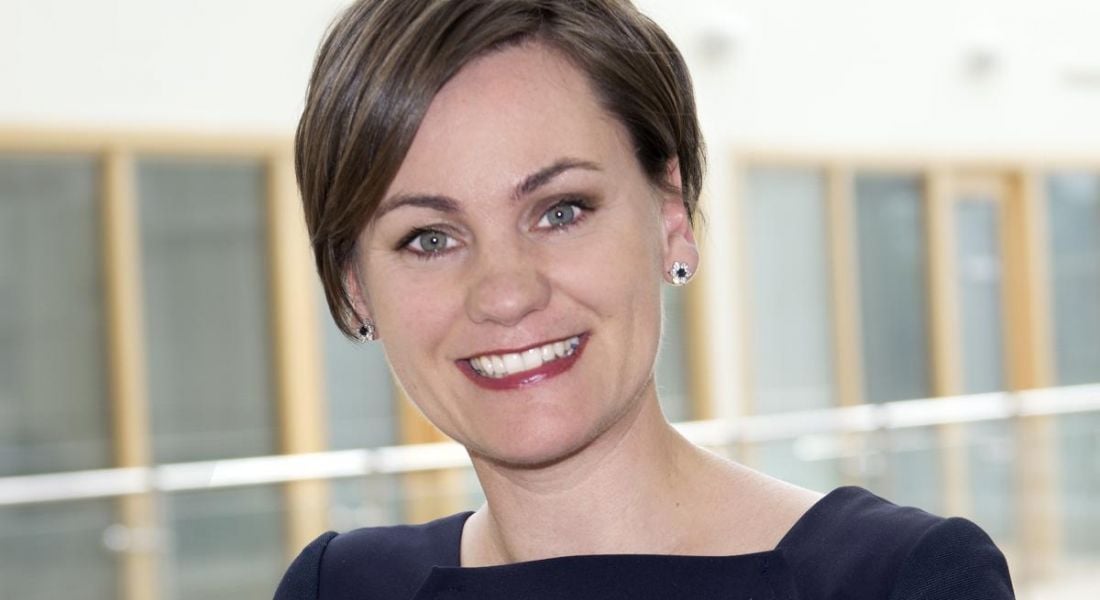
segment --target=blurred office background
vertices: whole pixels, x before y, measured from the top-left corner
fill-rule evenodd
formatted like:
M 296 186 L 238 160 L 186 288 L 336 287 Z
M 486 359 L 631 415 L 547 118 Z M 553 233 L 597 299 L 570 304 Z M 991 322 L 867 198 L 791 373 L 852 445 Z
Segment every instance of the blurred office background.
M 808 487 L 860 484 L 896 501 L 977 520 L 1007 553 L 1021 599 L 1088 598 L 1100 582 L 1100 117 L 1100 3 L 1089 0 L 833 0 L 643 0 L 638 3 L 673 34 L 692 66 L 710 151 L 702 275 L 689 287 L 668 292 L 666 334 L 657 370 L 667 412 L 691 437 L 717 451 Z M 289 146 L 315 46 L 345 0 L 0 0 L 0 599 L 158 600 L 268 598 L 291 556 L 320 531 L 427 519 L 476 506 L 482 498 L 460 450 L 445 444 L 398 395 L 377 345 L 355 345 L 339 336 L 325 310 L 298 214 Z

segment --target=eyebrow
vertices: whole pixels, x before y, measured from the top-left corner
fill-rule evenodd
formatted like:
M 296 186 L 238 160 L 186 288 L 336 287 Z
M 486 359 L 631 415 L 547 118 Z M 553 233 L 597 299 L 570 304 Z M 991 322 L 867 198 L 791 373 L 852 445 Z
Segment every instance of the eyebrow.
M 458 213 L 458 204 L 454 199 L 440 195 L 415 195 L 399 194 L 392 197 L 379 207 L 374 218 L 377 219 L 389 212 L 404 206 L 421 207 L 445 213 Z
M 568 158 L 562 158 L 550 165 L 539 170 L 524 178 L 513 190 L 512 198 L 517 201 L 523 197 L 550 183 L 554 178 L 570 170 L 577 169 L 596 171 L 602 170 L 598 164 L 590 161 Z M 444 195 L 422 194 L 397 194 L 386 201 L 377 209 L 376 219 L 393 210 L 405 206 L 425 208 L 444 213 L 454 213 L 459 212 L 459 203 L 454 199 Z
M 594 171 L 601 171 L 599 165 L 590 161 L 568 158 L 564 158 L 526 177 L 513 191 L 513 199 L 518 200 L 524 196 L 532 193 L 541 187 L 547 184 L 560 174 L 573 169 L 580 169 Z

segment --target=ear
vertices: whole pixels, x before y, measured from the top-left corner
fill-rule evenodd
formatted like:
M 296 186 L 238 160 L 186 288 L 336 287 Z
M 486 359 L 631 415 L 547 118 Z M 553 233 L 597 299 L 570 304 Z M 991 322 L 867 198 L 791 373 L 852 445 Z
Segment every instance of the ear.
M 353 262 L 346 269 L 344 275 L 344 282 L 347 293 L 352 305 L 356 317 L 360 323 L 364 322 L 370 318 L 369 304 L 357 268 Z M 358 323 L 354 326 L 358 328 Z
M 663 270 L 668 268 L 676 261 L 687 263 L 692 272 L 697 272 L 699 264 L 699 255 L 692 225 L 683 201 L 680 170 L 677 157 L 669 160 L 666 171 L 667 191 L 662 191 L 661 212 L 661 220 L 663 231 Z

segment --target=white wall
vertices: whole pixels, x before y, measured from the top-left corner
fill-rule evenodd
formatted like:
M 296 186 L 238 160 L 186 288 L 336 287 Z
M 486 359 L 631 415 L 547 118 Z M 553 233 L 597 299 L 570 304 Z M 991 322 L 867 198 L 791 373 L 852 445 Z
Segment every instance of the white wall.
M 702 108 L 713 142 L 760 146 L 925 149 L 985 152 L 1095 152 L 1100 149 L 1100 3 L 1088 0 L 639 0 L 640 5 L 673 32 L 694 66 Z M 139 126 L 289 132 L 295 122 L 311 59 L 322 31 L 345 0 L 0 0 L 0 124 L 23 123 Z M 976 46 L 993 50 L 993 66 L 984 76 L 967 75 L 967 57 Z M 727 53 L 707 59 L 699 33 L 727 35 Z
M 652 12 L 674 27 L 687 52 L 693 54 L 704 113 L 717 134 L 743 145 L 753 146 L 977 153 L 1096 153 L 1100 148 L 1100 3 L 1094 0 L 747 0 L 728 2 L 682 1 L 673 3 L 651 0 Z M 724 30 L 732 32 L 733 46 L 722 60 L 704 61 L 694 32 Z M 985 71 L 974 67 L 976 55 L 989 58 Z
M 299 110 L 314 51 L 326 26 L 346 0 L 0 0 L 0 124 L 25 123 L 71 126 L 110 126 L 290 133 Z

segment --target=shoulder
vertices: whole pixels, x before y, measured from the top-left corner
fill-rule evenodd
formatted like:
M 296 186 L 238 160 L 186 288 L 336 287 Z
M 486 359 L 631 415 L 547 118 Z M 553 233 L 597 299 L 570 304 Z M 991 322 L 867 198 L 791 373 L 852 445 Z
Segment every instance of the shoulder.
M 949 518 L 928 530 L 910 552 L 896 581 L 890 599 L 895 600 L 934 598 L 969 599 L 998 599 L 1014 597 L 1012 586 L 1005 558 L 985 532 L 972 522 L 959 518 Z
M 339 534 L 330 531 L 323 534 L 314 540 L 301 551 L 291 564 L 280 581 L 274 596 L 274 600 L 315 600 L 319 593 L 319 568 L 324 553 L 330 540 Z
M 444 565 L 455 566 L 459 564 L 459 546 L 463 524 L 470 513 L 460 513 L 425 524 L 362 528 L 340 534 L 329 532 L 321 535 L 303 549 L 284 575 L 275 594 L 275 600 L 339 600 L 345 598 L 392 598 L 411 597 L 434 566 Z
M 1012 598 L 1011 585 L 1003 556 L 986 534 L 975 524 L 960 518 L 945 519 L 916 508 L 898 506 L 861 488 L 845 487 L 833 491 L 813 506 L 791 530 L 779 545 L 801 588 L 814 591 L 814 598 L 985 598 Z M 935 590 L 931 595 L 921 590 Z

